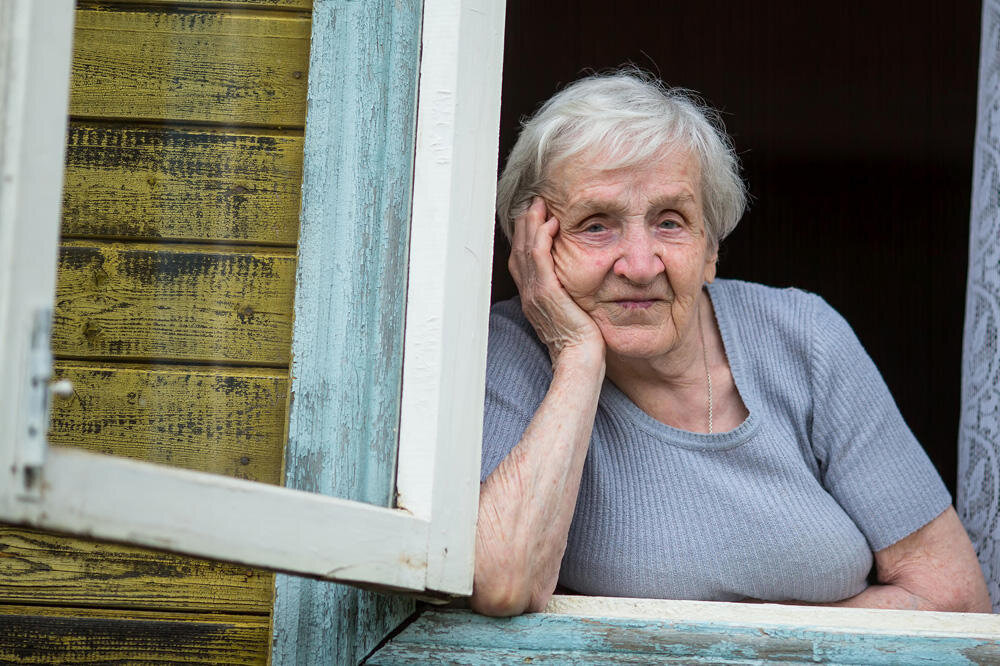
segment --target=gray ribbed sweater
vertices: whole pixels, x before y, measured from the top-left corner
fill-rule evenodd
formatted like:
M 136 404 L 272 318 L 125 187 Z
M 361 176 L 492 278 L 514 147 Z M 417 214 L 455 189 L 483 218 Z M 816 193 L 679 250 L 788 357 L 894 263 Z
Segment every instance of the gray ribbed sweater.
M 708 287 L 732 372 L 750 416 L 734 431 L 711 435 L 682 431 L 660 423 L 641 410 L 609 380 L 603 385 L 559 583 L 584 594 L 715 600 L 759 599 L 829 602 L 863 591 L 872 563 L 872 552 L 889 546 L 939 515 L 952 501 L 939 476 L 905 424 L 881 376 L 844 319 L 817 296 L 794 289 L 779 289 L 720 279 Z M 514 299 L 495 305 L 491 313 L 482 466 L 484 480 L 518 441 L 552 381 L 549 357 Z

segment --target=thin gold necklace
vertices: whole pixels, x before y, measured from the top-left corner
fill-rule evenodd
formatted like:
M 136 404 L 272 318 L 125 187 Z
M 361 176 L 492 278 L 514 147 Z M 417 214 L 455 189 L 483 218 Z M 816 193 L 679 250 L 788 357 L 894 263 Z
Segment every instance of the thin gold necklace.
M 707 382 L 708 394 L 708 434 L 714 434 L 713 423 L 713 395 L 712 380 L 709 368 L 707 349 L 703 330 L 702 319 L 700 312 L 697 314 L 699 331 L 703 349 L 703 358 Z

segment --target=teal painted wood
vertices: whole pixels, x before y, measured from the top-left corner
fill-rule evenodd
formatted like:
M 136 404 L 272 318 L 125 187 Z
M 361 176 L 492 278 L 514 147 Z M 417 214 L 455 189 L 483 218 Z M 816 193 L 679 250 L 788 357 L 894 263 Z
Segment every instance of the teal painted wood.
M 400 399 L 409 220 L 422 3 L 418 0 L 316 0 L 314 4 L 304 154 L 303 186 L 295 314 L 289 437 L 286 455 L 286 486 L 391 507 L 393 500 Z M 410 600 L 334 584 L 280 575 L 276 579 L 272 657 L 275 664 L 354 664 L 414 610 Z
M 456 664 L 580 664 L 660 663 L 675 661 L 685 663 L 742 663 L 929 664 L 1000 664 L 1000 639 L 856 632 L 803 626 L 693 622 L 669 620 L 586 617 L 540 613 L 504 619 L 482 617 L 469 611 L 442 610 L 426 612 L 373 656 L 368 663 L 382 665 L 424 663 L 432 660 Z

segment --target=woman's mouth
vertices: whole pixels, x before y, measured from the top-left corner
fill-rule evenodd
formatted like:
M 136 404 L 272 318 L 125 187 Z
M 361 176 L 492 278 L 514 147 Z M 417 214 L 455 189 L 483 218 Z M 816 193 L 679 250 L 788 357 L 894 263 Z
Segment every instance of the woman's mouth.
M 636 299 L 624 299 L 620 300 L 616 300 L 615 303 L 624 309 L 628 309 L 641 310 L 651 308 L 657 301 L 657 299 L 644 299 L 640 300 Z

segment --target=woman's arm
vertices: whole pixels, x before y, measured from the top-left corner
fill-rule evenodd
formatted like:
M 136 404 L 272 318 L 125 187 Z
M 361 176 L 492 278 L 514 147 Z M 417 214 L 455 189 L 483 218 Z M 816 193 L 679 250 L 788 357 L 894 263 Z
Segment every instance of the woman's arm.
M 898 542 L 875 553 L 877 575 L 880 584 L 871 586 L 856 596 L 830 605 L 836 606 L 991 613 L 991 605 L 984 578 L 972 545 L 954 509 L 950 507 L 926 525 Z
M 547 393 L 518 444 L 482 484 L 477 528 L 476 557 L 472 609 L 485 614 L 504 616 L 542 609 L 555 588 L 574 510 L 605 369 L 604 342 L 596 323 L 570 299 L 555 275 L 551 254 L 553 239 L 559 228 L 555 218 L 545 219 L 546 207 L 538 198 L 516 223 L 509 266 L 520 291 L 524 313 L 548 348 L 553 362 L 553 377 Z
M 549 391 L 520 441 L 482 485 L 478 518 L 474 586 L 471 606 L 475 611 L 489 615 L 505 616 L 542 610 L 555 588 L 576 501 L 603 375 L 603 362 L 597 365 L 582 360 L 580 364 L 557 365 Z

